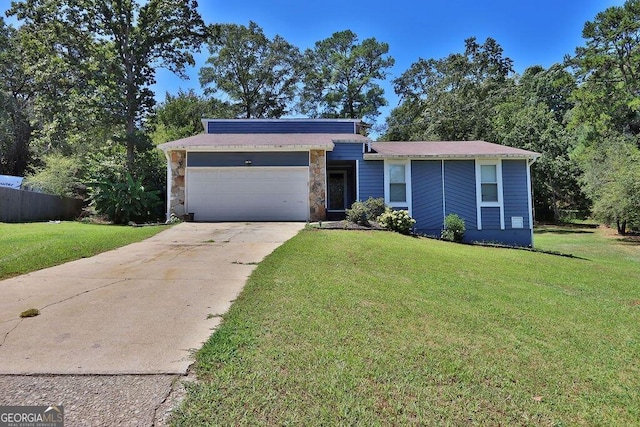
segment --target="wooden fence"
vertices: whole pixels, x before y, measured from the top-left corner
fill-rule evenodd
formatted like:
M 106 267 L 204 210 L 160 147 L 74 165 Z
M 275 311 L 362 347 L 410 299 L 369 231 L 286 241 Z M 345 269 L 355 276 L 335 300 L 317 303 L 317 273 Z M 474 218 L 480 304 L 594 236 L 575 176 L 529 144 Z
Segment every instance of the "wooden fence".
M 0 222 L 25 222 L 49 220 L 69 220 L 77 218 L 81 211 L 83 203 L 83 199 L 76 199 L 40 193 L 3 187 L 0 187 Z

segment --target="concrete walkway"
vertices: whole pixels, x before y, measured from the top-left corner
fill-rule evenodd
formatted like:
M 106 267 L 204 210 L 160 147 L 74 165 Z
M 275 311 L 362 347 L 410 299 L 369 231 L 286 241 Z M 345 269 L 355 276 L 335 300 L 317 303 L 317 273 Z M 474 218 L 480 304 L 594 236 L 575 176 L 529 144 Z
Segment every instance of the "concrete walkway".
M 0 374 L 19 375 L 49 374 L 86 375 L 95 374 L 185 374 L 189 365 L 193 362 L 192 351 L 202 346 L 240 291 L 257 263 L 304 227 L 302 223 L 182 223 L 147 240 L 89 258 L 72 262 L 0 282 Z M 41 315 L 20 320 L 19 313 L 30 308 L 39 308 Z

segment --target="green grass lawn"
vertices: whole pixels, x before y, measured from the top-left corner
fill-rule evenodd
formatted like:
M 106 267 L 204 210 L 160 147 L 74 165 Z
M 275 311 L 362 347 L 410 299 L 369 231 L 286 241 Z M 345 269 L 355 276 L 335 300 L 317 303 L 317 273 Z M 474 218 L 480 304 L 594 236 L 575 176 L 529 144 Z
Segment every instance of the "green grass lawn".
M 165 226 L 153 227 L 136 227 L 88 224 L 77 222 L 70 222 L 52 223 L 44 222 L 40 223 L 10 224 L 0 222 L 0 279 L 3 279 L 59 264 L 69 261 L 90 256 L 147 238 L 165 229 Z
M 558 425 L 640 425 L 640 246 L 605 238 L 595 230 L 579 233 L 550 228 L 535 237 L 542 249 L 573 253 L 583 258 L 570 258 L 526 251 L 468 246 L 383 232 L 304 230 L 260 263 L 221 326 L 197 354 L 196 372 L 199 382 L 190 386 L 187 397 L 173 419 L 174 425 Z

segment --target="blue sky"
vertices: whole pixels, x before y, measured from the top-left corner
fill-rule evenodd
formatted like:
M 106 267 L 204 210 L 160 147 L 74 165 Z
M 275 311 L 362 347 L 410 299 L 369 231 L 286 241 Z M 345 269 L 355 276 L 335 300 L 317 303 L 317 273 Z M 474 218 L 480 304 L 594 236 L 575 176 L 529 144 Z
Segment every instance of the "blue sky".
M 373 37 L 390 45 L 390 54 L 397 61 L 383 87 L 390 106 L 383 110 L 378 122 L 382 123 L 385 117 L 398 102 L 390 82 L 419 58 L 442 58 L 451 53 L 464 51 L 464 39 L 474 36 L 481 42 L 492 36 L 504 48 L 504 54 L 514 60 L 514 67 L 518 73 L 533 65 L 549 66 L 562 60 L 565 54 L 571 54 L 577 46 L 583 45 L 581 34 L 584 23 L 608 7 L 622 5 L 625 0 L 539 0 L 535 1 L 501 0 L 472 1 L 468 0 L 393 0 L 389 1 L 371 0 L 325 0 L 321 2 L 302 0 L 199 0 L 199 9 L 206 23 L 234 23 L 246 25 L 251 19 L 262 27 L 268 37 L 278 34 L 302 50 L 313 46 L 315 42 L 327 38 L 334 32 L 350 29 L 362 39 Z M 176 93 L 179 88 L 200 90 L 197 74 L 209 55 L 204 47 L 202 52 L 196 55 L 197 65 L 188 71 L 191 80 L 184 81 L 164 70 L 158 72 L 155 89 L 157 101 L 163 101 L 166 92 Z M 10 0 L 0 0 L 0 9 L 5 10 L 10 6 Z
M 577 46 L 583 45 L 581 34 L 584 23 L 608 7 L 622 5 L 625 0 L 539 0 L 535 1 L 503 0 L 472 1 L 468 0 L 393 0 L 389 1 L 371 0 L 325 0 L 321 2 L 301 0 L 248 0 L 240 1 L 218 0 L 199 0 L 199 9 L 205 22 L 248 24 L 251 19 L 262 27 L 268 37 L 278 34 L 302 50 L 313 46 L 315 42 L 326 38 L 335 32 L 350 29 L 362 39 L 373 37 L 390 45 L 390 55 L 397 60 L 384 87 L 389 106 L 384 109 L 378 120 L 380 124 L 398 102 L 390 82 L 419 58 L 441 58 L 455 52 L 463 52 L 465 39 L 474 35 L 480 42 L 492 36 L 504 48 L 504 54 L 514 60 L 514 68 L 520 73 L 530 66 L 539 65 L 546 67 L 563 60 L 565 54 L 571 54 Z M 197 57 L 198 65 L 190 71 L 191 81 L 182 81 L 166 72 L 158 73 L 157 100 L 164 100 L 164 91 L 175 93 L 178 88 L 200 90 L 196 73 L 208 56 L 206 48 Z

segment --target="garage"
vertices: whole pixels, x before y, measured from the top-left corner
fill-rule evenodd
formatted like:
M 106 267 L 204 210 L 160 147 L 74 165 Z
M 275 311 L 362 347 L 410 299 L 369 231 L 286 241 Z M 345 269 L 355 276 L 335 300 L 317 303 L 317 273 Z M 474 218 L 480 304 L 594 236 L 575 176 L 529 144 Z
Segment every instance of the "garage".
M 188 213 L 194 213 L 194 221 L 307 221 L 309 217 L 309 166 L 265 167 L 196 167 L 186 168 L 186 208 Z

